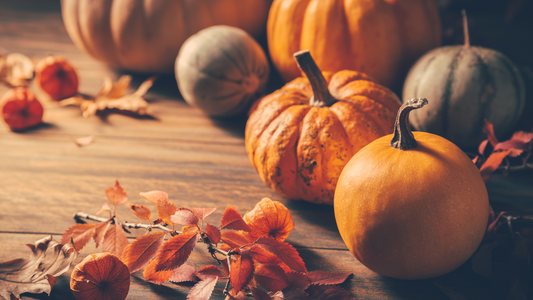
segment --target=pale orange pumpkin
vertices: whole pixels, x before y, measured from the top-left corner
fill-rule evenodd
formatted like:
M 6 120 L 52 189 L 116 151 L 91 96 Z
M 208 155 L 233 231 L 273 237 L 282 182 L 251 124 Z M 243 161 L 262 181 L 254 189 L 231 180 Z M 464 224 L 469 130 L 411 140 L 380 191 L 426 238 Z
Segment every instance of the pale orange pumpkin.
M 280 89 L 262 98 L 255 106 L 246 124 L 245 143 L 250 160 L 265 184 L 283 196 L 293 199 L 301 199 L 317 203 L 332 204 L 336 183 L 342 169 L 351 157 L 361 148 L 375 139 L 392 132 L 396 112 L 401 104 L 397 96 L 387 88 L 378 84 L 366 74 L 347 70 L 334 73 L 322 73 L 315 64 L 308 51 L 302 51 L 295 54 L 298 63 L 307 76 L 298 78 L 290 82 Z
M 423 132 L 411 132 L 408 117 L 411 110 L 420 108 L 429 102 L 424 98 L 406 100 L 399 110 L 394 134 L 382 137 L 369 144 L 352 157 L 340 175 L 335 193 L 334 204 L 335 217 L 340 234 L 350 251 L 362 264 L 379 274 L 401 279 L 420 279 L 440 276 L 453 270 L 469 259 L 479 246 L 486 230 L 489 213 L 489 206 L 487 190 L 478 170 L 467 155 L 451 142 L 437 135 Z
M 335 72 L 346 69 L 363 72 L 375 78 L 378 82 L 387 86 L 391 85 L 402 68 L 405 68 L 425 52 L 440 45 L 441 35 L 441 27 L 436 0 L 430 0 L 294 0 L 276 0 L 272 3 L 267 25 L 268 44 L 272 60 L 284 80 L 288 81 L 300 76 L 300 72 L 292 58 L 293 53 L 302 49 L 309 49 L 313 55 L 317 64 L 322 70 Z
M 175 60 L 181 46 L 186 39 L 200 30 L 215 25 L 227 25 L 241 28 L 254 36 L 260 35 L 264 30 L 268 12 L 272 0 L 209 0 L 197 1 L 175 0 L 63 0 L 61 1 L 63 21 L 69 35 L 78 48 L 113 67 L 142 72 L 172 72 Z

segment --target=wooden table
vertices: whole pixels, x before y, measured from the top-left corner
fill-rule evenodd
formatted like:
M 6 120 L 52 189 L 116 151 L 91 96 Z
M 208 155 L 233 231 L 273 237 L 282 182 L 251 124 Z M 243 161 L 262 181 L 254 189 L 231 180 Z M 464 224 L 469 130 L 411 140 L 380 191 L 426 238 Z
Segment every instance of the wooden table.
M 250 163 L 244 147 L 244 118 L 233 120 L 218 120 L 207 117 L 199 110 L 188 106 L 180 97 L 174 78 L 170 76 L 161 76 L 146 96 L 155 118 L 135 118 L 118 114 L 112 114 L 102 118 L 97 117 L 83 118 L 78 107 L 60 107 L 50 100 L 32 83 L 31 88 L 42 100 L 45 107 L 44 124 L 35 129 L 21 133 L 12 133 L 5 124 L 0 123 L 0 261 L 27 256 L 29 252 L 23 245 L 52 234 L 57 241 L 65 229 L 74 224 L 73 215 L 79 211 L 95 214 L 106 200 L 104 190 L 118 179 L 128 194 L 130 203 L 146 204 L 154 211 L 156 207 L 141 197 L 139 193 L 156 189 L 166 191 L 177 207 L 219 207 L 210 220 L 215 224 L 219 223 L 224 208 L 233 204 L 241 214 L 251 209 L 263 196 L 282 202 L 290 209 L 296 226 L 287 241 L 299 251 L 309 270 L 322 270 L 354 273 L 342 286 L 350 291 L 357 299 L 448 299 L 435 282 L 453 282 L 470 275 L 467 264 L 457 271 L 437 279 L 414 281 L 403 281 L 380 276 L 366 269 L 348 251 L 337 230 L 332 207 L 287 200 L 272 191 L 264 185 Z M 64 56 L 77 68 L 81 81 L 80 92 L 94 95 L 100 88 L 105 76 L 116 79 L 121 75 L 77 49 L 69 38 L 63 26 L 59 1 L 0 1 L 0 50 L 6 52 L 18 52 L 26 55 L 36 62 L 51 54 Z M 140 272 L 134 274 L 128 299 L 185 299 L 192 284 L 178 285 L 169 283 L 158 285 L 146 282 Z M 492 198 L 497 199 L 502 206 L 514 199 L 506 194 L 512 190 L 520 208 L 528 211 L 533 195 L 531 189 L 524 188 L 533 181 L 511 181 L 503 179 L 488 187 Z M 51 299 L 73 299 L 69 287 L 70 271 L 60 277 L 52 291 Z M 198 268 L 214 262 L 203 247 L 197 246 L 189 262 Z M 77 147 L 72 139 L 90 135 L 94 136 L 94 143 L 85 147 Z M 76 258 L 75 264 L 91 253 L 99 251 L 92 242 Z M 135 219 L 126 205 L 118 208 L 118 219 Z M 223 281 L 218 283 L 212 299 L 222 299 Z M 146 75 L 134 75 L 132 91 L 145 79 Z M 25 294 L 23 299 L 41 299 L 47 296 Z M 130 242 L 143 231 L 134 231 Z M 1 85 L 0 96 L 9 88 Z

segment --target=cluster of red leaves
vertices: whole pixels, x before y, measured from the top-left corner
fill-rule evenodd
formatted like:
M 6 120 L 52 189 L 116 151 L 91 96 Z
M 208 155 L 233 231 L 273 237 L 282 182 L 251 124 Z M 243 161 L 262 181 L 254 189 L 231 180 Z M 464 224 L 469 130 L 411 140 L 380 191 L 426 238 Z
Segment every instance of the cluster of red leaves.
M 482 142 L 478 148 L 478 155 L 472 160 L 478 167 L 482 176 L 485 181 L 489 178 L 492 173 L 499 169 L 506 171 L 516 169 L 533 168 L 533 162 L 529 162 L 532 151 L 532 147 L 533 133 L 531 133 L 520 131 L 515 132 L 509 141 L 499 142 L 494 133 L 493 124 L 486 120 L 483 130 L 487 135 L 487 139 Z M 511 165 L 509 158 L 514 158 L 520 162 L 516 165 Z
M 115 185 L 108 188 L 105 191 L 107 198 L 113 205 L 113 210 L 111 213 L 111 207 L 106 202 L 98 214 L 108 210 L 112 216 L 106 221 L 96 224 L 76 224 L 68 228 L 63 234 L 61 241 L 62 244 L 66 244 L 72 240 L 77 252 L 86 246 L 89 241 L 93 239 L 97 248 L 102 244 L 102 251 L 111 253 L 120 257 L 124 249 L 129 243 L 126 237 L 123 227 L 115 221 L 115 216 L 116 206 L 125 203 L 128 199 L 125 191 L 120 185 L 117 180 Z
M 214 212 L 217 208 L 179 208 L 170 201 L 167 193 L 156 190 L 139 194 L 144 198 L 156 204 L 158 218 L 152 222 L 152 212 L 147 206 L 140 204 L 130 204 L 131 211 L 139 218 L 160 229 L 167 229 L 160 231 L 149 230 L 130 244 L 125 244 L 122 252 L 115 252 L 129 269 L 131 274 L 143 270 L 143 276 L 147 281 L 160 284 L 167 282 L 195 282 L 187 299 L 194 300 L 210 299 L 217 282 L 221 279 L 227 280 L 224 291 L 227 295 L 227 299 L 284 299 L 354 299 L 349 292 L 338 286 L 352 274 L 321 271 L 308 272 L 304 263 L 296 249 L 284 241 L 295 226 L 290 211 L 281 203 L 264 197 L 254 208 L 243 216 L 232 206 L 225 208 L 219 227 L 206 222 L 205 219 Z M 64 241 L 72 239 L 77 249 L 81 249 L 92 237 L 95 241 L 97 246 L 102 243 L 106 252 L 107 232 L 112 222 L 124 234 L 122 227 L 115 221 L 114 212 L 108 221 L 97 224 L 78 224 L 70 227 L 63 236 Z M 219 265 L 207 265 L 197 270 L 191 265 L 186 263 L 197 243 L 206 244 L 211 255 Z M 118 183 L 106 190 L 107 197 L 115 206 L 127 202 L 126 194 Z M 181 232 L 176 231 L 176 226 L 182 226 Z M 119 230 L 115 228 L 115 236 Z

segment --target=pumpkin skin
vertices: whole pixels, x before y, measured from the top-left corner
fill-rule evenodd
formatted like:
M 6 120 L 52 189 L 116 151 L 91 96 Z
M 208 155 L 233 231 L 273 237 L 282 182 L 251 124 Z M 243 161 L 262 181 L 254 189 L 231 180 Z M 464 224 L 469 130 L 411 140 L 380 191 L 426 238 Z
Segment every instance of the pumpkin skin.
M 365 266 L 381 275 L 402 279 L 421 279 L 435 277 L 448 273 L 461 265 L 475 252 L 485 234 L 489 212 L 489 206 L 487 190 L 478 170 L 466 154 L 455 145 L 442 137 L 424 132 L 413 132 L 413 137 L 418 144 L 411 149 L 401 150 L 391 146 L 392 135 L 382 137 L 369 144 L 352 157 L 340 175 L 335 194 L 334 208 L 337 225 L 342 238 L 353 255 Z M 404 128 L 408 128 L 407 120 Z
M 273 63 L 286 82 L 302 75 L 292 59 L 292 54 L 302 49 L 310 49 L 320 70 L 335 72 L 346 69 L 363 72 L 371 76 L 383 85 L 390 86 L 403 69 L 407 70 L 412 63 L 425 52 L 440 45 L 441 37 L 441 26 L 436 0 L 350 0 L 274 0 L 270 9 L 267 26 L 267 33 L 270 55 Z
M 253 35 L 258 36 L 264 31 L 271 0 L 206 0 L 202 1 L 170 0 L 61 0 L 63 21 L 70 37 L 77 46 L 93 57 L 113 67 L 132 71 L 153 73 L 164 72 L 172 73 L 175 60 L 181 46 L 187 38 L 202 29 L 215 25 L 227 25 L 241 28 Z
M 462 148 L 476 147 L 487 137 L 483 130 L 485 119 L 491 122 L 494 126 L 495 135 L 500 138 L 511 130 L 515 126 L 523 112 L 525 104 L 525 86 L 521 74 L 514 64 L 504 55 L 494 50 L 470 45 L 466 15 L 463 10 L 463 21 L 465 41 L 463 45 L 450 46 L 438 48 L 429 52 L 419 59 L 409 72 L 404 84 L 403 99 L 423 96 L 431 100 L 426 110 L 415 110 L 410 119 L 411 125 L 417 130 L 429 132 L 443 136 Z
M 180 51 L 176 60 L 175 71 L 176 79 L 181 93 L 186 102 L 201 109 L 209 115 L 226 117 L 236 115 L 248 109 L 251 102 L 255 100 L 264 92 L 270 71 L 267 58 L 260 45 L 248 34 L 243 30 L 235 27 L 219 25 L 204 29 L 187 39 Z
M 353 154 L 373 140 L 391 132 L 396 112 L 400 105 L 397 96 L 387 88 L 378 84 L 366 74 L 346 70 L 335 73 L 321 73 L 317 67 L 315 72 L 324 78 L 322 92 L 328 92 L 337 100 L 333 104 L 317 105 L 312 102 L 319 96 L 307 78 L 300 77 L 288 83 L 280 89 L 262 98 L 255 106 L 247 122 L 245 132 L 245 145 L 251 162 L 265 184 L 281 195 L 291 199 L 301 199 L 315 203 L 332 204 L 335 187 L 341 171 Z

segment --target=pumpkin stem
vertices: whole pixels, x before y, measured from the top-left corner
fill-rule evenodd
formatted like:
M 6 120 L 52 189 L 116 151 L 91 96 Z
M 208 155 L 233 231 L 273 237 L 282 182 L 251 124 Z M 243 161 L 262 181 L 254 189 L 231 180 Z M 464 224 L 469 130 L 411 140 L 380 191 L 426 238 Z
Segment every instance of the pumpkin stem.
M 302 50 L 294 53 L 294 57 L 300 69 L 304 72 L 308 79 L 311 85 L 313 91 L 313 95 L 310 100 L 309 105 L 314 106 L 321 107 L 333 105 L 337 100 L 331 95 L 328 89 L 328 84 L 323 75 L 321 71 L 316 64 L 309 51 L 310 50 Z
M 464 36 L 464 46 L 465 48 L 470 46 L 469 35 L 468 26 L 468 22 L 466 13 L 464 9 L 461 11 L 462 15 L 463 26 Z
M 397 117 L 395 122 L 394 133 L 390 143 L 392 147 L 401 150 L 406 150 L 417 147 L 418 145 L 410 128 L 409 121 L 409 114 L 411 110 L 417 109 L 422 107 L 427 104 L 428 104 L 428 100 L 425 98 L 414 98 L 404 102 L 400 108 L 398 112 Z

